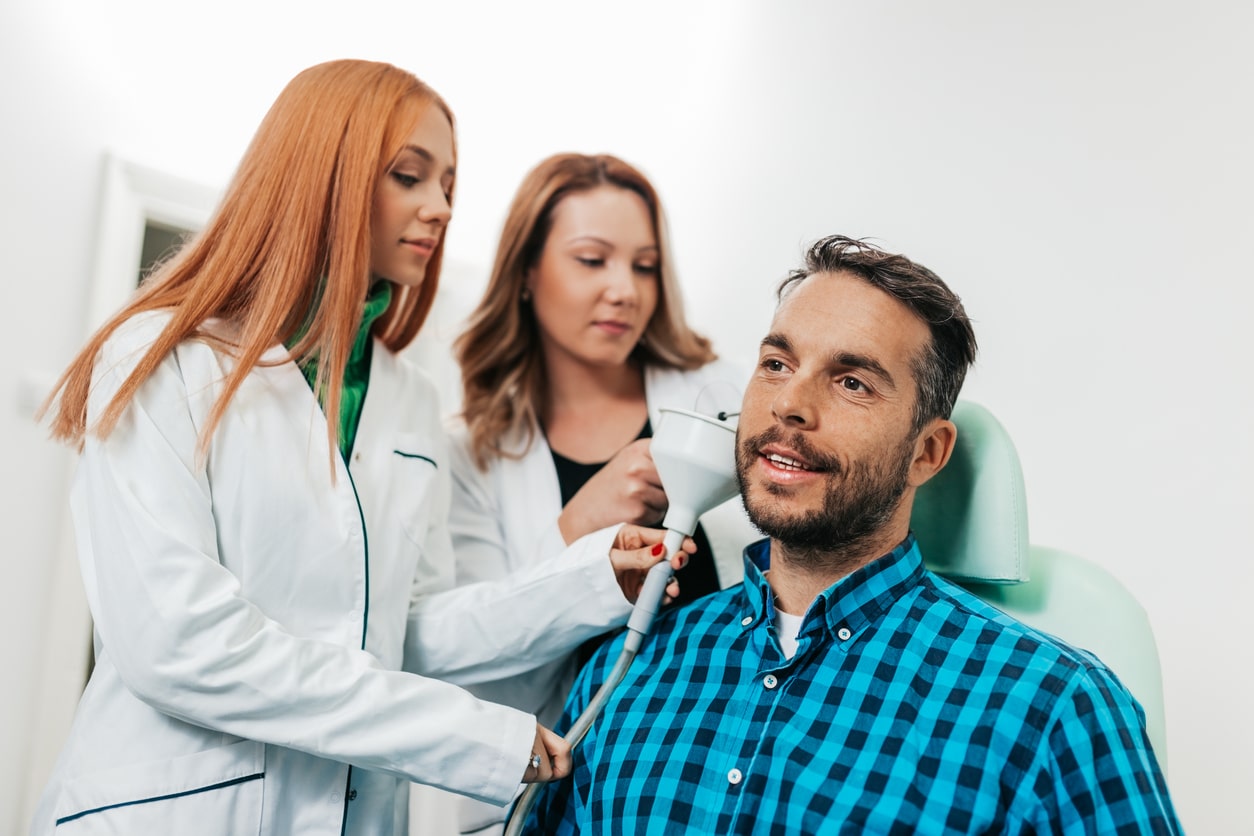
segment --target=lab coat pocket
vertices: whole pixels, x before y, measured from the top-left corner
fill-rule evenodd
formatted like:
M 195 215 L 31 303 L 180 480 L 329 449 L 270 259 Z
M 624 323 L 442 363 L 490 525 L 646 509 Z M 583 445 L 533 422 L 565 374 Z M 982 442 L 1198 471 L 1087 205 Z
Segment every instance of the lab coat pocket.
M 149 833 L 208 834 L 255 834 L 261 831 L 266 747 L 260 742 L 245 740 L 220 747 L 175 758 L 123 766 L 80 775 L 66 782 L 56 805 L 57 834 L 145 834 Z
M 395 503 L 406 535 L 415 544 L 421 546 L 425 543 L 433 514 L 433 497 L 439 473 L 439 460 L 428 435 L 413 433 L 398 433 L 395 437 L 395 446 L 390 464 L 391 474 L 390 500 Z

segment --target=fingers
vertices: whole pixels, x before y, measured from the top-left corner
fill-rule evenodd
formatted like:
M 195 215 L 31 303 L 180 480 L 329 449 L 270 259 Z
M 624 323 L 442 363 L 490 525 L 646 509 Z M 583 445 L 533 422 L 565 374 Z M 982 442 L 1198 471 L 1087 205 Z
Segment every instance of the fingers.
M 671 566 L 673 570 L 677 571 L 684 568 L 687 564 L 689 560 L 689 552 L 682 550 L 673 555 L 670 560 Z
M 541 726 L 539 727 L 551 766 L 551 779 L 555 780 L 564 778 L 571 774 L 572 766 L 571 746 L 563 737 L 548 729 Z
M 650 546 L 629 550 L 612 549 L 609 556 L 617 580 L 625 599 L 632 604 L 636 601 L 649 570 L 663 559 L 665 547 L 661 542 Z
M 628 551 L 636 550 L 663 543 L 666 531 L 662 529 L 640 526 L 628 523 L 621 525 L 610 548 Z M 688 556 L 696 553 L 697 547 L 695 541 L 690 537 L 685 537 L 681 545 L 681 551 L 677 551 L 673 557 L 677 557 L 682 554 Z
M 543 727 L 538 724 L 530 758 L 522 779 L 522 783 L 529 783 L 544 782 L 551 779 L 552 771 L 551 762 L 544 744 Z
M 628 523 L 620 527 L 612 544 L 612 549 L 632 550 L 661 543 L 665 535 L 665 531 L 660 529 L 648 528 Z
M 631 523 L 625 523 L 619 528 L 612 546 L 617 549 L 632 550 L 663 543 L 667 531 L 659 528 L 643 526 Z M 688 551 L 695 551 L 695 542 L 693 548 Z
M 571 749 L 570 744 L 554 732 L 538 724 L 531 757 L 522 779 L 522 783 L 536 783 L 565 778 L 570 774 L 572 766 Z
M 537 723 L 531 756 L 522 779 L 522 783 L 531 783 L 546 782 L 564 777 L 570 773 L 571 762 L 569 745 L 563 738 Z
M 610 560 L 616 574 L 645 572 L 658 562 L 663 559 L 664 546 L 661 542 L 653 545 L 634 549 L 611 549 Z

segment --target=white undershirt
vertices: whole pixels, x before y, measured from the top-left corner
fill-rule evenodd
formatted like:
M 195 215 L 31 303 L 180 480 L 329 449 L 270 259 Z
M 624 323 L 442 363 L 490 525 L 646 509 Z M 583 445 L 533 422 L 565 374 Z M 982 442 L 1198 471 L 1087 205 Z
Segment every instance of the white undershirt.
M 777 608 L 775 612 L 775 627 L 781 648 L 786 658 L 791 659 L 796 653 L 798 646 L 797 636 L 805 616 L 788 614 Z

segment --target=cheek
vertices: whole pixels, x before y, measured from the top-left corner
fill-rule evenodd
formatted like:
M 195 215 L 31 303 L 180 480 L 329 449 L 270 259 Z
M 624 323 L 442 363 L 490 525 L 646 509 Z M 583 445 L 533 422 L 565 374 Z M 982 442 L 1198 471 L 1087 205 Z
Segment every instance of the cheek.
M 657 283 L 652 281 L 645 284 L 640 291 L 641 309 L 646 322 L 651 319 L 658 309 L 659 294 Z
M 745 389 L 738 426 L 747 431 L 748 436 L 759 432 L 763 423 L 769 418 L 771 410 L 771 394 L 769 388 L 755 379 L 751 379 Z
M 542 309 L 554 316 L 564 316 L 582 312 L 586 308 L 595 303 L 587 289 L 559 274 L 548 273 L 539 277 L 533 289 L 534 296 L 538 312 Z

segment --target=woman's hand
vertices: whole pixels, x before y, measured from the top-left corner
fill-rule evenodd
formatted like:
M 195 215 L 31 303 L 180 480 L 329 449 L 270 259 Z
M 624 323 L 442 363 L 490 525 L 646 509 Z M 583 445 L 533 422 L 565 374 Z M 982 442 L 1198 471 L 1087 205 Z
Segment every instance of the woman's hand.
M 663 540 L 666 531 L 632 525 L 623 525 L 618 532 L 611 547 L 610 560 L 623 593 L 627 600 L 634 603 L 639 594 L 649 570 L 656 564 L 665 559 Z M 672 570 L 682 569 L 696 549 L 696 545 L 692 538 L 686 537 L 681 545 L 681 549 L 670 557 Z M 668 603 L 679 594 L 678 584 L 673 581 L 668 586 L 664 604 Z
M 571 747 L 561 736 L 537 723 L 532 752 L 532 759 L 525 771 L 521 782 L 526 783 L 546 782 L 564 778 L 571 773 Z
M 587 534 L 617 523 L 631 523 L 639 525 L 655 525 L 662 520 L 668 507 L 668 502 L 649 451 L 650 439 L 638 439 L 622 449 L 575 494 L 566 505 L 558 519 L 559 529 L 567 545 Z

